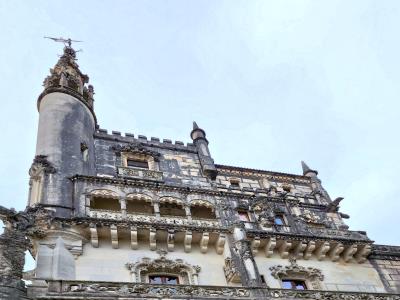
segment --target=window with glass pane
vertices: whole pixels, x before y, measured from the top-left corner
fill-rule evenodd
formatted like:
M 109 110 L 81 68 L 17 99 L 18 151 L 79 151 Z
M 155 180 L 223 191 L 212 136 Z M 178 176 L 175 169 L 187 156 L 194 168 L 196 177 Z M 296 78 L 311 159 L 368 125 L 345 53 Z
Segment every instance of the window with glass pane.
M 239 219 L 242 221 L 249 222 L 249 217 L 247 212 L 245 211 L 238 211 Z
M 179 284 L 179 280 L 177 276 L 161 275 L 150 275 L 149 278 L 149 283 L 154 284 Z
M 281 215 L 276 215 L 274 221 L 275 225 L 285 225 L 285 221 L 283 216 Z
M 133 159 L 128 159 L 127 162 L 127 166 L 130 167 L 134 167 L 138 168 L 149 169 L 148 162 L 146 161 L 135 160 Z
M 307 288 L 307 287 L 304 281 L 300 280 L 292 280 L 288 279 L 286 280 L 282 280 L 282 287 L 285 289 L 291 289 L 302 290 L 306 290 Z

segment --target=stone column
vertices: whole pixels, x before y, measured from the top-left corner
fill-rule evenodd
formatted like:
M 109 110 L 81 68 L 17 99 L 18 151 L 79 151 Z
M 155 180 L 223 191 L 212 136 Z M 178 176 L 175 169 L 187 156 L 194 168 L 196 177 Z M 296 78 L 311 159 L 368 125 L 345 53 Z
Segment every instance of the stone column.
M 160 219 L 160 213 L 159 202 L 155 202 L 151 203 L 153 204 L 154 211 L 156 218 L 156 219 Z
M 191 211 L 191 207 L 189 205 L 185 205 L 184 207 L 186 215 L 188 221 L 192 221 Z
M 126 199 L 124 198 L 122 198 L 120 199 L 119 199 L 122 215 L 124 218 L 127 216 L 127 212 L 126 208 L 127 206 Z

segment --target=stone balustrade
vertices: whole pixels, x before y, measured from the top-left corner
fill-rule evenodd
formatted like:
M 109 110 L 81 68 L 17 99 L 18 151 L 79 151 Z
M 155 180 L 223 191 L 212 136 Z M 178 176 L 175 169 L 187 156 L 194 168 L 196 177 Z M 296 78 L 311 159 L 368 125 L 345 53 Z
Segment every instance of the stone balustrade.
M 382 293 L 348 292 L 313 290 L 270 289 L 262 286 L 250 287 L 215 286 L 193 285 L 162 285 L 142 283 L 120 282 L 69 281 L 47 280 L 47 287 L 38 294 L 36 299 L 77 299 L 80 297 L 86 299 L 101 299 L 98 297 L 105 297 L 108 299 L 122 299 L 155 298 L 176 297 L 188 299 L 205 299 L 209 298 L 214 299 L 295 299 L 312 300 L 316 299 L 323 300 L 400 300 L 400 295 Z
M 118 175 L 121 177 L 149 180 L 156 181 L 162 181 L 163 179 L 163 173 L 159 171 L 143 169 L 139 168 L 129 167 L 118 167 Z

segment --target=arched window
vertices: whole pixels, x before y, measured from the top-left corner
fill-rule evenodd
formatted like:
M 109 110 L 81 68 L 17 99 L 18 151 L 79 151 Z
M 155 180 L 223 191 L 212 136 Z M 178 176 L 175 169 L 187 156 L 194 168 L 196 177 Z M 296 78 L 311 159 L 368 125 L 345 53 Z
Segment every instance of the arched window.
M 193 200 L 190 204 L 191 214 L 192 218 L 197 219 L 214 219 L 216 218 L 214 206 L 209 202 L 204 200 Z
M 128 214 L 154 214 L 154 208 L 151 202 L 151 197 L 141 194 L 128 194 L 126 198 L 126 209 Z
M 90 209 L 97 210 L 122 211 L 121 210 L 121 208 L 118 194 L 112 191 L 108 190 L 95 190 L 90 193 L 91 196 L 90 201 Z
M 159 206 L 160 216 L 186 216 L 186 213 L 184 208 L 183 203 L 180 199 L 172 197 L 162 197 L 159 202 Z

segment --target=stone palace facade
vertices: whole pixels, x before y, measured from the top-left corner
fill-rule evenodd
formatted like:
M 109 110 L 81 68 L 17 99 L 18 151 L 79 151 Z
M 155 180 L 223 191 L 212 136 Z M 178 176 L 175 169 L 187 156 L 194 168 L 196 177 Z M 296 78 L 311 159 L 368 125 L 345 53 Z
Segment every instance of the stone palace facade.
M 104 130 L 98 126 L 93 104 L 94 90 L 76 63 L 76 52 L 67 44 L 63 54 L 44 82 L 44 90 L 38 99 L 39 122 L 36 153 L 30 169 L 29 198 L 26 210 L 22 212 L 0 206 L 0 216 L 6 226 L 0 238 L 0 299 L 7 299 L 208 299 L 322 299 L 347 300 L 370 299 L 400 299 L 400 246 L 375 245 L 364 231 L 351 231 L 343 220 L 349 217 L 338 209 L 342 197 L 332 199 L 322 186 L 317 172 L 302 162 L 302 175 L 296 175 L 215 164 L 209 149 L 205 131 L 194 122 L 190 135 L 193 143 L 187 143 Z M 36 261 L 36 269 L 23 273 L 24 253 L 28 249 Z

